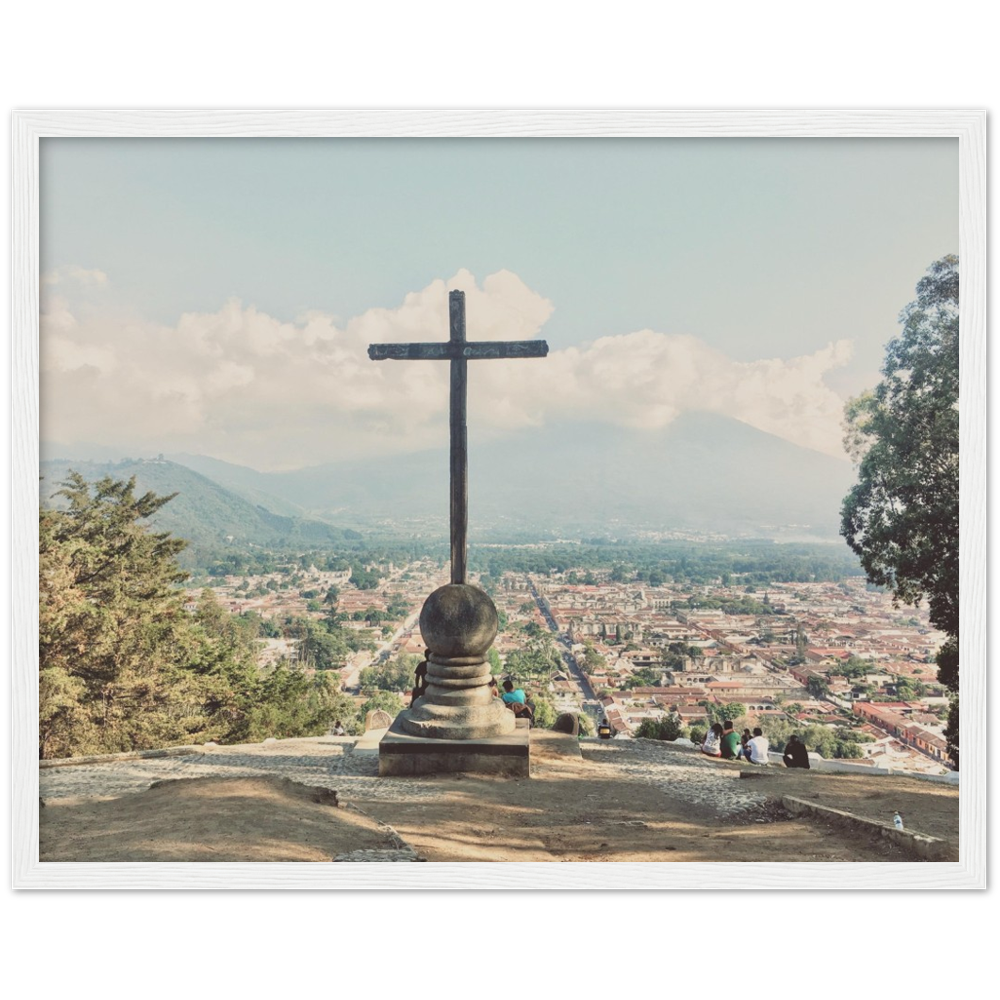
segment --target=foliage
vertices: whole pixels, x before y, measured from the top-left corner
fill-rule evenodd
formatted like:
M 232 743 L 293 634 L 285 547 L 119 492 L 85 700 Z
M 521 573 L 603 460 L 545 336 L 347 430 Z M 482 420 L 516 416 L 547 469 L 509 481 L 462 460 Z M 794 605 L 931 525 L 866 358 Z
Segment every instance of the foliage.
M 659 719 L 644 719 L 637 728 L 634 735 L 638 738 L 645 738 L 666 741 L 672 741 L 678 739 L 683 734 L 683 727 L 677 715 L 672 714 Z
M 597 584 L 598 576 L 594 573 L 619 565 L 628 567 L 638 579 L 649 579 L 651 574 L 682 584 L 712 584 L 724 577 L 738 577 L 742 582 L 764 586 L 773 582 L 841 581 L 860 574 L 856 558 L 848 550 L 802 543 L 779 543 L 766 540 L 746 540 L 717 543 L 700 543 L 669 541 L 650 543 L 610 543 L 602 539 L 585 539 L 579 544 L 555 543 L 543 546 L 479 549 L 469 550 L 470 568 L 498 579 L 506 572 L 545 575 L 566 574 L 567 583 Z M 753 598 L 740 606 L 759 606 Z M 585 571 L 582 580 L 577 570 Z
M 944 736 L 948 744 L 948 754 L 956 769 L 959 767 L 959 707 L 957 695 L 952 700 L 949 711 L 947 724 L 944 732 Z
M 508 653 L 504 665 L 506 673 L 520 681 L 531 679 L 546 683 L 550 680 L 552 675 L 562 669 L 562 661 L 550 634 L 539 629 L 525 630 L 529 640 L 524 645 Z
M 68 502 L 68 510 L 40 510 L 40 756 L 67 756 L 74 753 L 106 752 L 158 745 L 161 740 L 180 739 L 203 725 L 196 673 L 182 670 L 183 659 L 203 651 L 188 626 L 177 585 L 187 576 L 178 569 L 175 557 L 185 544 L 163 533 L 155 535 L 138 522 L 154 514 L 170 497 L 136 496 L 134 480 L 123 483 L 106 478 L 96 483 L 93 494 L 82 476 L 71 472 L 59 494 Z
M 746 707 L 743 703 L 735 702 L 719 705 L 712 703 L 706 704 L 706 712 L 710 723 L 731 721 L 735 721 L 744 717 L 747 713 Z
M 298 640 L 298 658 L 303 665 L 319 670 L 339 670 L 344 666 L 350 651 L 341 630 L 331 630 L 328 624 L 307 618 L 294 618 L 289 621 L 284 630 L 287 637 Z
M 349 580 L 360 590 L 372 590 L 378 587 L 382 579 L 382 575 L 380 571 L 377 567 L 371 568 L 357 566 L 352 568 L 352 574 Z
M 806 683 L 806 688 L 813 697 L 817 699 L 823 699 L 827 697 L 830 691 L 829 684 L 826 679 L 818 675 L 813 674 L 808 677 Z
M 648 687 L 659 686 L 660 681 L 663 672 L 661 667 L 657 666 L 644 666 L 634 670 L 630 677 L 627 678 L 621 686 L 624 690 L 639 687 Z
M 606 662 L 603 656 L 597 652 L 591 641 L 586 641 L 584 645 L 585 648 L 583 657 L 585 669 L 590 672 L 600 671 L 606 668 Z
M 914 681 L 900 676 L 896 676 L 895 681 L 896 697 L 901 701 L 914 701 L 920 699 L 925 694 L 926 690 L 925 686 L 918 681 Z
M 728 615 L 745 615 L 768 616 L 777 614 L 771 605 L 757 600 L 753 597 L 748 595 L 727 596 L 717 595 L 691 595 L 685 602 L 675 601 L 671 602 L 671 606 L 677 610 L 692 609 L 719 609 Z
M 280 662 L 273 671 L 255 683 L 242 701 L 243 710 L 225 735 L 228 742 L 256 742 L 272 736 L 285 738 L 325 734 L 336 719 L 351 725 L 355 712 L 352 700 L 339 690 L 339 678 L 329 674 L 309 674 Z
M 917 286 L 917 298 L 901 312 L 902 334 L 889 343 L 879 385 L 872 391 L 850 401 L 845 410 L 845 446 L 858 466 L 858 482 L 843 501 L 840 531 L 859 558 L 870 582 L 890 588 L 896 600 L 911 605 L 927 598 L 932 624 L 956 641 L 959 633 L 958 545 L 959 541 L 959 261 L 951 254 L 934 263 Z M 942 680 L 955 695 L 958 690 L 957 643 L 943 651 Z M 957 757 L 957 724 L 952 756 Z
M 526 697 L 534 704 L 534 725 L 539 728 L 548 729 L 556 722 L 557 713 L 550 699 L 543 692 L 531 691 L 526 693 Z
M 137 497 L 134 479 L 119 481 L 106 477 L 93 484 L 71 471 L 59 493 L 65 506 L 40 509 L 39 708 L 39 754 L 46 758 L 144 749 L 209 740 L 224 742 L 322 732 L 342 699 L 334 678 L 312 678 L 284 663 L 265 677 L 256 666 L 257 640 L 263 623 L 257 615 L 232 616 L 208 590 L 202 592 L 192 615 L 184 610 L 185 597 L 178 585 L 187 578 L 175 560 L 185 541 L 149 529 L 147 520 L 172 498 L 148 493 Z
M 767 717 L 761 721 L 760 725 L 769 742 L 771 751 L 781 752 L 785 749 L 789 736 L 795 732 L 810 751 L 815 751 L 826 759 L 860 758 L 862 754 L 861 744 L 873 741 L 871 737 L 862 732 L 845 727 L 834 729 L 818 724 L 803 724 L 787 718 Z
M 705 740 L 707 733 L 707 728 L 698 726 L 692 726 L 690 732 L 690 740 L 697 745 L 701 745 Z
M 393 660 L 362 669 L 359 675 L 359 683 L 365 696 L 377 690 L 404 692 L 413 689 L 415 678 L 415 668 L 420 661 L 419 657 L 412 654 L 404 654 Z
M 368 712 L 380 709 L 394 717 L 404 709 L 404 703 L 398 694 L 389 691 L 377 690 L 370 694 L 359 710 L 360 717 L 363 721 Z
M 845 662 L 835 669 L 838 674 L 850 679 L 859 678 L 866 676 L 870 673 L 877 672 L 877 667 L 873 660 L 860 658 L 852 653 Z

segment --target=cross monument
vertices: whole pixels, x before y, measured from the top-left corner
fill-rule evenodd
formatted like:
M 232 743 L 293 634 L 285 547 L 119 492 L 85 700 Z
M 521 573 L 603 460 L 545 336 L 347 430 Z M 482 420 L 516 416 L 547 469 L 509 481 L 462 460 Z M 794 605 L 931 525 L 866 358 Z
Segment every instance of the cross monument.
M 424 689 L 400 715 L 380 745 L 380 774 L 424 773 L 428 770 L 503 770 L 515 725 L 515 717 L 492 692 L 488 652 L 498 630 L 498 615 L 488 594 L 467 582 L 468 473 L 467 422 L 467 364 L 468 360 L 545 357 L 549 351 L 546 341 L 467 341 L 464 292 L 456 290 L 449 293 L 450 338 L 442 343 L 371 344 L 367 350 L 371 360 L 446 360 L 450 362 L 450 498 L 451 582 L 428 596 L 420 615 L 420 630 L 428 651 Z M 476 741 L 477 746 L 451 754 L 434 744 L 438 741 Z M 507 756 L 508 773 L 527 773 L 527 739 L 521 764 Z M 414 746 L 413 736 L 422 744 Z

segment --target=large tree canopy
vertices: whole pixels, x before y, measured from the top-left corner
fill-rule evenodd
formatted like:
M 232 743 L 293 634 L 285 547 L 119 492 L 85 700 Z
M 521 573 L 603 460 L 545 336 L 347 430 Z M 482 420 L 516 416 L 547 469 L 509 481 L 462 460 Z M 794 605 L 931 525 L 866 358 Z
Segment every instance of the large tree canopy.
M 186 542 L 150 530 L 145 521 L 171 498 L 135 492 L 135 482 L 105 478 L 92 485 L 73 472 L 60 492 L 65 507 L 40 510 L 39 705 L 39 751 L 41 758 L 133 750 L 204 741 L 242 742 L 266 737 L 322 734 L 336 717 L 349 722 L 355 709 L 333 678 L 323 674 L 313 676 L 282 664 L 265 675 L 257 667 L 258 619 L 233 617 L 206 590 L 193 614 L 185 611 L 184 578 L 175 558 Z
M 938 656 L 939 676 L 952 692 L 958 692 L 959 564 L 959 259 L 951 254 L 932 264 L 917 286 L 917 298 L 901 312 L 902 334 L 888 344 L 881 382 L 874 390 L 849 401 L 845 409 L 845 446 L 858 467 L 858 482 L 844 500 L 841 513 L 841 532 L 859 557 L 870 582 L 888 587 L 897 600 L 912 605 L 926 598 L 932 623 L 950 637 Z M 948 729 L 953 761 L 958 759 L 957 703 Z

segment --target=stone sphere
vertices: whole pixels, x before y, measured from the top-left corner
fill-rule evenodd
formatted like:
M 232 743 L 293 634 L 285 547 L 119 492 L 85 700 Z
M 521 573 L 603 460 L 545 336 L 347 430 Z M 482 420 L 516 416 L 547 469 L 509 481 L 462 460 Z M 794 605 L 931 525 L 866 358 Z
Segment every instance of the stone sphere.
M 490 597 L 481 589 L 469 584 L 448 584 L 434 591 L 425 601 L 419 619 L 419 626 L 425 645 L 435 654 L 446 657 L 484 657 L 496 636 L 499 624 L 497 611 Z

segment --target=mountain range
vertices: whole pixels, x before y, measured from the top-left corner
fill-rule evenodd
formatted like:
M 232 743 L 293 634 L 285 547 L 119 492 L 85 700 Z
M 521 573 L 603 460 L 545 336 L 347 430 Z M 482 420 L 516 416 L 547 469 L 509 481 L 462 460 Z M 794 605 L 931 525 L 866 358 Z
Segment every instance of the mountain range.
M 538 538 L 682 533 L 830 541 L 838 537 L 840 503 L 855 478 L 849 463 L 800 447 L 726 417 L 687 413 L 662 430 L 643 431 L 600 424 L 551 425 L 521 431 L 500 441 L 478 442 L 470 428 L 469 485 L 470 539 L 500 541 L 534 535 Z M 128 463 L 88 463 L 52 458 L 43 463 L 43 473 L 54 483 L 72 466 L 90 479 L 106 470 L 119 478 L 136 473 L 140 488 L 181 494 L 160 512 L 163 528 L 196 540 L 229 536 L 265 543 L 281 538 L 318 544 L 344 537 L 342 531 L 388 525 L 447 533 L 449 458 L 447 447 L 430 451 L 318 465 L 286 472 L 263 472 L 200 455 L 180 454 Z

